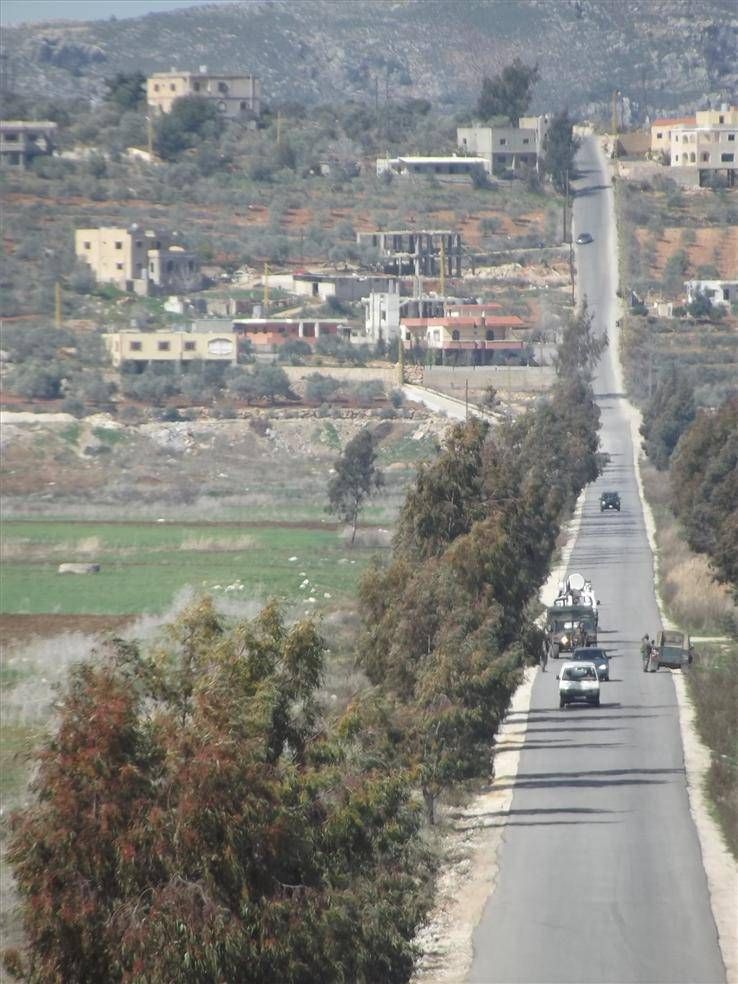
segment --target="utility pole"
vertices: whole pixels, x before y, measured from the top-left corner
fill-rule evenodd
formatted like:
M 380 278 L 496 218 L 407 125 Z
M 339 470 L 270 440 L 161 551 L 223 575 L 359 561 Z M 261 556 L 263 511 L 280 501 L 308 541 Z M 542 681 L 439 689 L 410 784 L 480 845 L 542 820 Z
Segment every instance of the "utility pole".
M 611 126 L 613 137 L 612 157 L 616 159 L 618 150 L 618 134 L 619 130 L 618 115 L 618 102 L 619 90 L 614 90 L 612 96 Z
M 147 128 L 147 147 L 150 160 L 154 159 L 153 158 L 153 122 L 151 116 L 147 114 L 146 118 Z
M 268 282 L 269 270 L 268 263 L 265 262 L 264 266 L 263 289 L 263 316 L 266 316 L 268 312 L 269 302 L 269 280 Z
M 440 253 L 440 296 L 445 298 L 445 277 L 446 263 L 445 240 L 443 235 L 441 236 Z
M 62 315 L 61 292 L 61 286 L 59 281 L 56 281 L 54 290 L 55 306 L 55 325 L 56 329 L 61 329 L 62 325 Z

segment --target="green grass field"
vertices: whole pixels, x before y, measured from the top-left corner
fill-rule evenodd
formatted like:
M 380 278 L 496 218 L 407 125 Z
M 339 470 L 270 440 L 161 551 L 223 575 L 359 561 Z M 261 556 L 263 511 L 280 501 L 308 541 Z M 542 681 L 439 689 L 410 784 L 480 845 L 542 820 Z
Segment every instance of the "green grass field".
M 302 601 L 315 611 L 331 608 L 354 593 L 359 574 L 377 548 L 346 548 L 335 529 L 242 526 L 234 527 L 203 524 L 10 521 L 4 523 L 4 560 L 0 586 L 0 609 L 2 613 L 121 614 L 164 611 L 184 587 L 245 600 L 275 597 L 291 603 Z M 60 562 L 99 562 L 101 571 L 92 575 L 57 574 Z

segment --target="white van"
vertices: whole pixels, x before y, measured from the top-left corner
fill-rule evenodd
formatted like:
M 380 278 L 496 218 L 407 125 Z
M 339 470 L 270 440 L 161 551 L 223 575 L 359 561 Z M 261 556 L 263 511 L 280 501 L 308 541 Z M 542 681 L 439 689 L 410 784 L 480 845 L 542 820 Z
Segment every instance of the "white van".
M 591 662 L 578 661 L 576 662 L 565 662 L 561 667 L 558 675 L 559 685 L 559 708 L 565 708 L 567 704 L 575 702 L 586 702 L 595 706 L 600 704 L 600 684 L 596 666 Z

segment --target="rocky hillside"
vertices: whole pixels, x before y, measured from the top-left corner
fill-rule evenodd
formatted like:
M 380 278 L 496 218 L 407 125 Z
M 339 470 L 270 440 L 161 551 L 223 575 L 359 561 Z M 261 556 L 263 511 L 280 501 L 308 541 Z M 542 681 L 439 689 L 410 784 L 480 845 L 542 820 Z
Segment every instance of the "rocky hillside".
M 731 98 L 738 84 L 738 64 L 735 59 L 738 18 L 733 0 L 435 0 L 386 2 L 346 0 L 248 2 L 212 4 L 137 18 L 83 23 L 61 22 L 18 26 L 5 30 L 6 72 L 12 87 L 21 93 L 46 96 L 100 95 L 104 78 L 120 71 L 208 67 L 213 70 L 252 71 L 261 77 L 267 102 L 295 100 L 308 104 L 343 97 L 369 101 L 423 96 L 454 109 L 474 104 L 482 75 L 496 73 L 515 56 L 540 66 L 542 80 L 537 89 L 534 109 L 568 107 L 580 115 L 607 114 L 613 88 L 621 89 L 634 116 L 692 105 L 696 100 Z

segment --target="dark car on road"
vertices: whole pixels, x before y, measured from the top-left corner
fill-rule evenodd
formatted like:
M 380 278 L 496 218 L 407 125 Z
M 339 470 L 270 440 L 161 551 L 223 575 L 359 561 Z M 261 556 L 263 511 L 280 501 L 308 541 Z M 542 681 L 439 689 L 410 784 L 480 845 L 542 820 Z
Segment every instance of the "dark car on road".
M 568 658 L 572 661 L 579 662 L 579 661 L 590 662 L 594 664 L 596 668 L 599 680 L 609 681 L 609 658 L 606 651 L 602 648 L 588 647 L 575 649 Z
M 583 232 L 576 237 L 576 243 L 580 245 L 593 243 L 593 236 L 588 232 Z
M 600 497 L 600 508 L 601 512 L 612 510 L 620 511 L 621 505 L 619 493 L 614 491 L 604 491 Z

